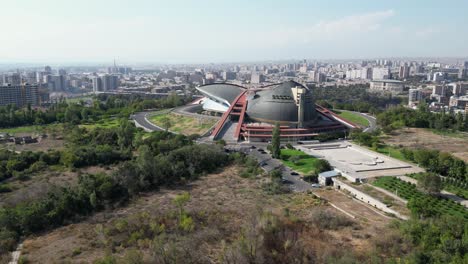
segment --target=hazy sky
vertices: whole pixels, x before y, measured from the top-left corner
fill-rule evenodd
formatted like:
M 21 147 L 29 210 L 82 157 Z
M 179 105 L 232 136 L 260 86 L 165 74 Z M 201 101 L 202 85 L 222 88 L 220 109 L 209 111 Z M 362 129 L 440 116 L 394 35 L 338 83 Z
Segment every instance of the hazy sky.
M 195 1 L 163 0 L 2 0 L 0 6 L 0 62 L 109 62 L 115 58 L 121 62 L 167 62 L 172 63 L 249 61 L 305 58 L 328 59 L 342 58 L 346 59 L 379 57 L 468 56 L 468 1 L 447 0 L 443 1 L 419 0 L 364 1 L 352 0 L 331 1 L 295 0 L 231 0 Z

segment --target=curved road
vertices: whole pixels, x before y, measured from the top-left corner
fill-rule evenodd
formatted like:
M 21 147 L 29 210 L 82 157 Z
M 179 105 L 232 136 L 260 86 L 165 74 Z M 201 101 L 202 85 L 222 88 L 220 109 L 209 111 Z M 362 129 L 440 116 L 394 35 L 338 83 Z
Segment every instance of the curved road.
M 152 113 L 150 112 L 139 112 L 130 116 L 130 117 L 134 122 L 137 127 L 141 127 L 142 128 L 146 131 L 148 132 L 157 131 L 163 131 L 163 129 L 155 125 L 148 121 L 148 115 Z
M 376 130 L 377 129 L 377 125 L 376 118 L 370 115 L 369 114 L 352 111 L 344 110 L 338 110 L 341 111 L 348 112 L 356 114 L 362 117 L 363 117 L 368 120 L 369 124 L 369 126 L 362 131 L 364 132 L 372 132 Z

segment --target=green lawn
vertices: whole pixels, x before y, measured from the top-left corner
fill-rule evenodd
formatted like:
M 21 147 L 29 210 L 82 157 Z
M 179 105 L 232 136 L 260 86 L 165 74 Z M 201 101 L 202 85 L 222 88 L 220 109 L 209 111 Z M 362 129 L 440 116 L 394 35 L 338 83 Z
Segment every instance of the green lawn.
M 44 130 L 45 126 L 19 126 L 21 127 L 9 128 L 0 128 L 0 132 L 5 132 L 10 134 L 25 133 L 35 133 Z
M 303 174 L 307 174 L 315 170 L 315 164 L 318 159 L 307 154 L 302 151 L 290 149 L 281 149 L 281 162 L 285 165 L 296 171 L 297 171 Z M 298 156 L 301 158 L 295 163 L 293 162 L 289 159 L 293 156 Z
M 397 194 L 400 197 L 406 200 L 416 199 L 422 201 L 430 207 L 434 209 L 438 214 L 443 215 L 450 215 L 463 217 L 463 218 L 468 220 L 468 210 L 465 209 L 464 206 L 457 203 L 451 200 L 441 198 L 432 196 L 424 193 L 418 190 L 415 185 L 401 180 L 394 177 L 380 177 L 375 180 L 372 184 L 376 186 L 387 190 Z
M 79 103 L 80 101 L 84 101 L 93 100 L 93 96 L 79 96 L 81 97 L 68 98 L 65 100 L 69 103 Z
M 367 119 L 355 113 L 344 111 L 334 110 L 335 113 L 347 120 L 361 126 L 366 127 L 370 124 L 369 123 Z
M 178 133 L 187 135 L 198 134 L 202 134 L 209 130 L 217 121 L 215 119 L 207 118 L 199 118 L 188 116 L 181 115 L 173 113 L 170 113 L 166 110 L 157 113 L 157 114 L 150 117 L 149 120 L 156 125 L 160 127 L 164 128 L 164 124 L 163 120 L 168 117 L 170 124 L 169 130 Z
M 387 145 L 379 145 L 378 149 L 376 150 L 377 152 L 391 157 L 399 160 L 407 162 L 412 162 L 405 158 L 399 149 L 399 148 Z
M 96 122 L 92 123 L 80 124 L 79 127 L 86 128 L 86 129 L 105 128 L 114 128 L 119 126 L 119 120 L 114 118 L 109 118 L 107 119 L 102 119 Z
M 13 135 L 20 133 L 43 133 L 47 131 L 47 130 L 60 125 L 61 124 L 51 124 L 47 125 L 37 125 L 23 126 L 11 128 L 0 128 L 0 132 L 10 133 L 8 134 Z

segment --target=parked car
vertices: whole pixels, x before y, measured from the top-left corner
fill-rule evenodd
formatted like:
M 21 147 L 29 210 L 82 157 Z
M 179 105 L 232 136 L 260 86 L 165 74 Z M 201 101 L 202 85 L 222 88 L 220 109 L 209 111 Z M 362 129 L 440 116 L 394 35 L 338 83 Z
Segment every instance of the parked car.
M 310 185 L 314 188 L 320 188 L 321 187 L 320 184 L 314 183 Z
M 293 171 L 293 172 L 290 173 L 290 175 L 297 176 L 300 174 L 298 173 Z

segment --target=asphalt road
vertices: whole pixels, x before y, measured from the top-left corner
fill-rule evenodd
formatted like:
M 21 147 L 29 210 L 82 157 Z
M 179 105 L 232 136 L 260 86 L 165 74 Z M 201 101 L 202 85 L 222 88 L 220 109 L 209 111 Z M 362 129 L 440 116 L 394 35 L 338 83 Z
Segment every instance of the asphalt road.
M 130 118 L 134 121 L 137 126 L 137 127 L 141 127 L 146 131 L 150 132 L 155 131 L 162 131 L 164 130 L 160 128 L 147 121 L 146 119 L 151 112 L 140 112 L 133 114 Z
M 266 145 L 264 146 L 263 144 L 257 145 L 255 143 L 255 149 L 250 148 L 253 145 L 245 145 L 240 149 L 236 147 L 236 150 L 241 151 L 255 158 L 259 163 L 264 170 L 268 173 L 275 169 L 279 169 L 282 173 L 282 178 L 287 181 L 285 184 L 287 185 L 294 191 L 302 192 L 307 190 L 314 189 L 311 184 L 300 179 L 299 175 L 290 175 L 293 171 L 288 167 L 283 165 L 281 161 L 272 158 L 270 154 L 266 153 L 265 155 L 258 150 L 261 149 L 266 150 Z
M 371 132 L 375 131 L 377 127 L 376 118 L 368 114 L 352 111 L 344 110 L 340 110 L 338 111 L 343 111 L 353 113 L 361 116 L 368 120 L 369 124 L 369 126 L 362 131 L 364 132 Z

